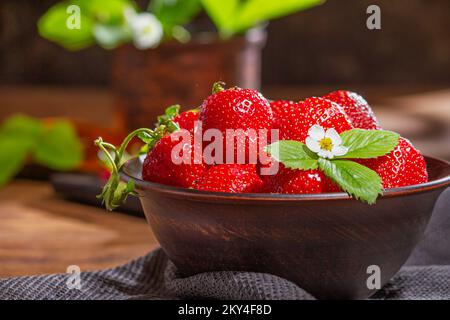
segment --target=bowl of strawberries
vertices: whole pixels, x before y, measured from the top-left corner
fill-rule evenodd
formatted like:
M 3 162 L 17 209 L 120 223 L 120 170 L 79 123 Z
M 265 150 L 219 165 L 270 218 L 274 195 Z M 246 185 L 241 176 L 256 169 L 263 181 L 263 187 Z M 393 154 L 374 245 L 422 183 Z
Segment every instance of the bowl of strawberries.
M 337 91 L 322 97 L 313 97 L 300 101 L 270 101 L 254 90 L 232 87 L 227 89 L 220 83 L 216 83 L 210 96 L 205 99 L 199 108 L 181 112 L 178 105 L 169 107 L 158 120 L 155 128 L 141 128 L 130 133 L 118 148 L 98 138 L 95 142 L 111 162 L 111 175 L 100 196 L 108 209 L 114 209 L 130 195 L 139 196 L 146 218 L 162 248 L 183 276 L 210 271 L 247 271 L 269 273 L 288 279 L 320 299 L 361 299 L 371 296 L 400 269 L 422 236 L 438 196 L 450 185 L 450 164 L 446 161 L 424 156 L 406 139 L 393 132 L 382 129 L 367 102 L 358 94 L 346 91 Z M 141 156 L 127 161 L 122 160 L 127 145 L 135 136 L 143 141 Z

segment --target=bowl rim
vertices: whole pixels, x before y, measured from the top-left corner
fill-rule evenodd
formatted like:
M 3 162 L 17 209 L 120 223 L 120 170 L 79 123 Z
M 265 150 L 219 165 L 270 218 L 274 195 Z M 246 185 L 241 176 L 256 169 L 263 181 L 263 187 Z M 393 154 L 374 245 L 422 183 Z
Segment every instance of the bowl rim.
M 308 194 L 285 194 L 263 193 L 236 193 L 214 192 L 177 187 L 162 184 L 148 181 L 132 175 L 130 167 L 134 162 L 139 161 L 138 157 L 127 160 L 120 170 L 120 177 L 122 181 L 127 182 L 131 180 L 134 181 L 137 190 L 147 191 L 150 190 L 162 193 L 189 198 L 204 199 L 220 199 L 238 201 L 253 201 L 257 200 L 266 201 L 312 201 L 335 200 L 355 200 L 345 192 Z M 415 194 L 450 186 L 450 174 L 441 178 L 429 181 L 425 183 L 418 184 L 384 190 L 379 199 L 393 197 Z M 436 162 L 450 169 L 450 162 L 434 157 L 428 156 L 424 156 L 427 165 L 430 160 Z

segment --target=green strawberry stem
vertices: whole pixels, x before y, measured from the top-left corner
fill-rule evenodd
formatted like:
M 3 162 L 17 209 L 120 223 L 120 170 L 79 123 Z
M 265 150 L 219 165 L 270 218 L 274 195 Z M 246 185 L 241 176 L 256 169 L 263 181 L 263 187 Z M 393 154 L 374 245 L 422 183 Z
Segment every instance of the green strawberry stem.
M 127 147 L 130 142 L 134 137 L 139 135 L 140 133 L 145 132 L 149 133 L 151 136 L 154 132 L 155 131 L 147 128 L 139 128 L 130 133 L 124 140 L 120 146 L 118 152 L 119 160 L 119 166 L 121 166 L 122 165 L 120 161 L 122 160 L 123 155 Z
M 173 105 L 165 109 L 164 115 L 159 116 L 157 125 L 154 130 L 147 128 L 139 128 L 128 134 L 118 148 L 108 142 L 104 142 L 101 137 L 95 140 L 95 145 L 104 153 L 111 168 L 110 176 L 107 182 L 104 186 L 101 194 L 97 196 L 104 203 L 107 210 L 111 211 L 118 207 L 121 203 L 125 201 L 128 195 L 137 195 L 134 191 L 134 182 L 130 181 L 127 183 L 120 181 L 119 173 L 125 161 L 124 156 L 128 145 L 135 136 L 141 139 L 145 144 L 141 149 L 139 154 L 147 153 L 152 149 L 156 142 L 160 140 L 165 134 L 179 130 L 179 125 L 172 120 L 179 114 L 180 105 Z M 110 154 L 113 153 L 114 157 Z
M 124 163 L 123 157 L 127 147 L 131 140 L 135 137 L 145 133 L 154 138 L 155 131 L 147 128 L 141 128 L 135 130 L 128 135 L 125 138 L 118 149 L 113 145 L 107 142 L 104 142 L 101 137 L 95 140 L 95 145 L 102 151 L 103 151 L 110 165 L 111 169 L 110 176 L 107 182 L 104 186 L 101 194 L 97 196 L 104 204 L 107 210 L 111 211 L 118 207 L 121 203 L 125 201 L 128 195 L 137 195 L 134 191 L 134 182 L 130 181 L 127 183 L 120 181 L 119 172 Z M 114 158 L 111 154 L 111 150 L 114 155 Z M 150 143 L 150 141 L 146 141 L 146 143 Z
M 105 155 L 111 166 L 111 170 L 112 170 L 111 174 L 119 172 L 117 166 L 116 159 L 118 159 L 118 153 L 114 145 L 111 144 L 103 141 L 102 137 L 100 137 L 95 140 L 95 144 Z M 113 158 L 108 150 L 108 149 L 112 150 L 116 156 Z

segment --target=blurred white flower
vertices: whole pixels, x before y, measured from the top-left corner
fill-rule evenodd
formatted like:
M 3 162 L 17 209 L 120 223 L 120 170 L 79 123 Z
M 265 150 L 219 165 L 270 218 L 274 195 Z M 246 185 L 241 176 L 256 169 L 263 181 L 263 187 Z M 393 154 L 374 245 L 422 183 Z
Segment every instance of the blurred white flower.
M 344 146 L 341 146 L 342 140 L 340 136 L 334 128 L 330 128 L 325 131 L 323 127 L 319 125 L 313 125 L 308 132 L 308 136 L 306 139 L 306 145 L 311 151 L 316 152 L 318 156 L 331 159 L 335 156 L 343 156 L 348 152 L 348 148 Z
M 133 38 L 134 45 L 139 49 L 145 49 L 154 48 L 158 46 L 163 36 L 163 29 L 162 25 L 158 19 L 152 14 L 147 12 L 137 14 L 133 9 L 127 9 L 124 13 L 125 19 L 130 27 Z
M 130 6 L 126 6 L 124 9 L 123 13 L 125 21 L 129 24 L 132 18 L 137 15 L 137 13 L 134 8 Z

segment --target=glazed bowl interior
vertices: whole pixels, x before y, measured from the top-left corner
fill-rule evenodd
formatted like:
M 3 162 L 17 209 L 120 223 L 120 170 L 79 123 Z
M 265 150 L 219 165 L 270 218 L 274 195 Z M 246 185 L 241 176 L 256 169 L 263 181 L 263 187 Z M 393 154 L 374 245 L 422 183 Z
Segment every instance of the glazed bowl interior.
M 133 180 L 147 220 L 162 248 L 183 276 L 212 271 L 247 271 L 269 273 L 290 280 L 316 297 L 322 299 L 362 299 L 374 294 L 376 289 L 367 287 L 368 267 L 375 265 L 380 269 L 380 282 L 382 286 L 400 269 L 422 237 L 438 197 L 450 184 L 450 163 L 426 156 L 429 182 L 422 184 L 386 190 L 373 206 L 351 199 L 346 193 L 332 193 L 297 195 L 269 194 L 242 194 L 216 193 L 172 187 L 145 181 L 141 177 L 141 161 L 134 159 L 126 163 L 121 172 L 121 179 L 125 181 Z

